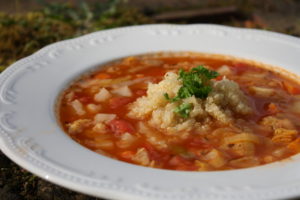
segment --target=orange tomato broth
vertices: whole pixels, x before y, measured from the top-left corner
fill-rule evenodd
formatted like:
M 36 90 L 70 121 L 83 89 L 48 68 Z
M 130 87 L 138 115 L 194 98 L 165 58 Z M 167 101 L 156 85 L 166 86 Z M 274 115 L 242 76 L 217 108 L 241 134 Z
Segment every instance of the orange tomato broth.
M 298 83 L 283 76 L 278 73 L 268 70 L 260 66 L 236 59 L 227 59 L 220 57 L 216 58 L 207 56 L 197 56 L 182 56 L 160 57 L 154 59 L 162 62 L 156 66 L 151 66 L 136 72 L 132 73 L 128 70 L 145 65 L 142 57 L 130 57 L 107 65 L 74 83 L 63 93 L 59 107 L 59 119 L 64 130 L 71 138 L 86 147 L 92 150 L 119 160 L 135 164 L 138 164 L 131 159 L 138 149 L 144 147 L 147 151 L 150 159 L 156 161 L 153 167 L 163 169 L 180 170 L 197 171 L 199 167 L 194 162 L 202 157 L 201 153 L 204 149 L 208 151 L 214 148 L 219 149 L 220 142 L 223 138 L 213 138 L 209 143 L 198 134 L 192 134 L 185 140 L 172 144 L 166 149 L 158 149 L 145 140 L 145 136 L 137 132 L 136 124 L 138 120 L 132 119 L 126 116 L 128 112 L 128 104 L 134 101 L 138 98 L 146 94 L 147 83 L 143 82 L 129 86 L 132 92 L 133 96 L 129 97 L 120 97 L 116 95 L 107 101 L 102 103 L 100 113 L 108 113 L 117 115 L 117 120 L 121 120 L 121 124 L 117 124 L 117 128 L 131 133 L 139 138 L 128 148 L 119 148 L 117 144 L 122 133 L 115 130 L 110 125 L 106 125 L 110 139 L 113 143 L 114 147 L 110 149 L 99 149 L 85 141 L 95 140 L 94 139 L 103 133 L 96 132 L 89 128 L 75 134 L 68 133 L 68 125 L 78 119 L 93 119 L 95 114 L 86 113 L 82 116 L 76 115 L 66 98 L 66 94 L 72 91 L 76 91 L 73 100 L 77 99 L 84 105 L 91 103 L 98 104 L 94 99 L 89 89 L 79 89 L 78 82 L 90 79 L 113 79 L 122 77 L 131 76 L 131 80 L 147 77 L 151 77 L 151 83 L 157 83 L 163 79 L 163 75 L 170 70 L 178 71 L 178 68 L 171 69 L 178 63 L 183 62 L 191 63 L 198 62 L 210 67 L 210 69 L 215 70 L 224 65 L 229 67 L 233 72 L 225 77 L 238 83 L 241 89 L 249 99 L 250 103 L 254 109 L 254 114 L 246 117 L 245 122 L 247 127 L 252 126 L 252 130 L 255 134 L 265 138 L 272 138 L 272 133 L 267 129 L 263 129 L 259 126 L 256 126 L 263 117 L 276 115 L 280 114 L 292 122 L 295 126 L 299 134 L 300 126 L 298 122 L 300 117 L 299 113 L 291 113 L 289 107 L 300 93 L 300 87 Z M 274 144 L 270 146 L 263 144 L 256 145 L 255 155 L 259 161 L 259 165 L 265 164 L 283 159 L 300 152 L 300 140 L 298 134 L 291 144 Z M 283 96 L 280 98 L 264 98 L 253 95 L 248 88 L 252 85 L 261 86 L 266 86 L 274 88 Z M 239 167 L 234 167 L 228 164 L 218 169 L 212 167 L 208 170 L 218 170 L 235 169 L 247 167 L 252 167 L 252 165 Z M 254 77 L 251 79 L 242 77 L 249 73 L 264 74 L 262 81 Z M 284 153 L 280 156 L 276 157 L 271 155 L 275 150 L 285 148 Z M 225 152 L 226 158 L 229 160 L 240 158 L 228 152 Z M 228 126 L 217 123 L 212 125 L 212 130 Z M 264 159 L 269 156 L 273 157 L 270 162 Z M 224 77 L 221 75 L 215 79 L 219 80 Z M 233 126 L 243 126 L 240 124 L 233 124 Z M 243 116 L 234 116 L 236 117 L 243 118 Z

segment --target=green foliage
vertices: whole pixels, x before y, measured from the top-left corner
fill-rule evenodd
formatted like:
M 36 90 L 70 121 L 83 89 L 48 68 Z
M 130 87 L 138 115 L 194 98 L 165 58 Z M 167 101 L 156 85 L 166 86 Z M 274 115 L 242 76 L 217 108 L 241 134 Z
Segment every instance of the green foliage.
M 97 23 L 97 27 L 100 29 L 111 28 L 125 26 L 143 24 L 150 23 L 154 23 L 150 19 L 140 12 L 137 8 L 132 8 L 130 9 L 122 7 L 124 8 L 119 8 L 119 9 L 112 13 L 109 12 L 99 17 L 99 19 Z
M 30 54 L 44 46 L 51 43 L 64 39 L 72 37 L 76 28 L 64 22 L 47 18 L 41 13 L 34 12 L 23 15 L 13 15 L 1 14 L 0 17 L 0 65 L 2 69 L 16 60 Z
M 174 109 L 174 112 L 178 114 L 179 115 L 184 118 L 188 118 L 189 114 L 191 111 L 193 107 L 194 106 L 190 103 L 184 103 L 180 105 Z
M 29 55 L 48 44 L 58 41 L 79 36 L 91 32 L 98 30 L 115 27 L 147 23 L 151 23 L 151 21 L 136 9 L 127 7 L 119 0 L 109 0 L 104 3 L 100 3 L 93 5 L 89 5 L 84 2 L 76 6 L 66 3 L 47 3 L 42 0 L 39 2 L 44 5 L 43 9 L 38 11 L 21 14 L 10 14 L 0 13 L 0 73 L 9 65 L 21 58 Z

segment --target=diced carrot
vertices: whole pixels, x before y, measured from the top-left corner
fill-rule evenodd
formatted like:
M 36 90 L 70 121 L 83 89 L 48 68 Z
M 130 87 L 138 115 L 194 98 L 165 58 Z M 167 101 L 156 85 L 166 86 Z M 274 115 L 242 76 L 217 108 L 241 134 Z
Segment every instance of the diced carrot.
M 297 139 L 290 143 L 289 143 L 287 147 L 291 150 L 295 152 L 300 152 L 300 138 L 297 138 Z
M 134 133 L 135 131 L 134 127 L 128 122 L 124 120 L 120 119 L 113 119 L 115 120 L 111 120 L 108 124 L 110 128 L 116 136 L 119 136 L 127 132 L 128 133 Z
M 142 78 L 146 76 L 143 74 L 136 74 L 136 78 Z
M 108 79 L 112 77 L 108 74 L 106 73 L 105 73 L 99 73 L 95 75 L 94 78 L 99 79 Z
M 134 99 L 130 97 L 113 97 L 115 98 L 111 98 L 109 101 L 109 106 L 111 109 L 115 109 L 120 108 L 120 107 L 125 105 L 133 101 Z
M 285 81 L 283 81 L 283 85 L 285 90 L 290 94 L 295 95 L 300 94 L 300 89 L 294 86 L 290 83 Z
M 273 103 L 269 103 L 267 107 L 267 111 L 273 114 L 276 113 L 280 112 L 279 111 L 279 109 L 277 105 Z
M 214 79 L 218 81 L 219 81 L 223 79 L 223 77 L 224 76 L 220 75 Z
M 136 154 L 132 151 L 126 150 L 128 151 L 123 151 L 120 155 L 123 159 L 130 160 L 131 160 L 131 158 Z

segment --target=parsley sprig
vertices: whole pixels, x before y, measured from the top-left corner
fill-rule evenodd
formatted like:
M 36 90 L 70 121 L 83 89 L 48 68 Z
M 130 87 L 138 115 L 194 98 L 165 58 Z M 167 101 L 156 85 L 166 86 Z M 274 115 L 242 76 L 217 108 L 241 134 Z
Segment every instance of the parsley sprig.
M 190 115 L 189 114 L 193 108 L 193 104 L 189 103 L 182 103 L 182 104 L 175 108 L 174 111 L 176 113 L 180 115 L 181 117 L 186 118 Z
M 205 99 L 211 91 L 212 89 L 210 82 L 210 80 L 219 76 L 218 72 L 207 69 L 202 66 L 197 66 L 199 67 L 192 68 L 190 72 L 187 72 L 182 69 L 179 70 L 179 80 L 182 80 L 182 85 L 180 89 L 178 91 L 176 96 L 172 98 L 169 97 L 168 93 L 164 94 L 165 98 L 171 102 L 175 102 L 189 97 L 194 96 L 198 98 Z M 182 103 L 184 104 L 179 105 L 174 111 L 182 117 L 186 119 L 189 115 L 189 114 L 192 109 L 192 104 L 188 104 Z

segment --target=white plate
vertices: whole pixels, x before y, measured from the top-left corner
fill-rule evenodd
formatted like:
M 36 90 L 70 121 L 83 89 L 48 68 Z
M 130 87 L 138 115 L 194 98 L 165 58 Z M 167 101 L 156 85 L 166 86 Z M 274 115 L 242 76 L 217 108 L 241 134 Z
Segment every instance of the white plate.
M 73 79 L 82 73 L 98 65 L 121 57 L 138 54 L 161 51 L 193 51 L 232 55 L 262 62 L 282 67 L 296 74 L 300 74 L 300 39 L 276 33 L 254 30 L 233 28 L 213 25 L 147 25 L 115 29 L 93 33 L 82 37 L 57 43 L 44 48 L 33 55 L 17 62 L 2 73 L 0 77 L 0 147 L 5 154 L 18 164 L 44 179 L 68 188 L 87 194 L 114 199 L 165 199 L 170 200 L 179 199 L 194 200 L 205 199 L 229 199 L 233 200 L 250 199 L 263 199 L 286 198 L 300 195 L 300 156 L 296 155 L 287 161 L 279 162 L 268 165 L 253 168 L 238 170 L 210 172 L 181 172 L 148 168 L 130 164 L 104 157 L 89 150 L 70 139 L 61 129 L 56 121 L 55 110 L 56 98 L 64 87 Z

